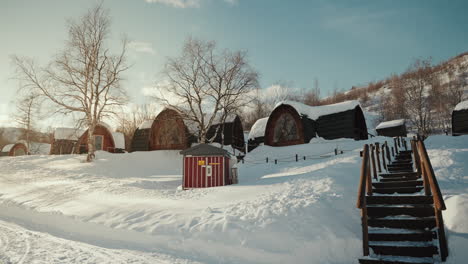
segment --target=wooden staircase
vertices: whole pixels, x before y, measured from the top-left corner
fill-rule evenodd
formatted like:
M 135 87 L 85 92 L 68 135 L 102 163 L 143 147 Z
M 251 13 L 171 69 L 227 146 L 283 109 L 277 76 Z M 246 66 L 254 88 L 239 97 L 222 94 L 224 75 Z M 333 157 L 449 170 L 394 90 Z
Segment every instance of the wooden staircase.
M 360 186 L 357 207 L 361 209 L 363 232 L 363 246 L 364 258 L 359 259 L 360 264 L 373 264 L 378 263 L 387 264 L 432 263 L 440 260 L 445 261 L 448 253 L 441 211 L 446 209 L 423 142 L 419 140 L 411 141 L 413 150 L 402 150 L 398 151 L 399 147 L 406 146 L 406 142 L 402 143 L 402 139 L 396 139 L 394 148 L 391 155 L 388 143 L 383 144 L 381 149 L 379 144 L 364 147 Z M 382 154 L 382 167 L 380 163 L 380 154 Z M 375 172 L 373 179 L 371 171 Z

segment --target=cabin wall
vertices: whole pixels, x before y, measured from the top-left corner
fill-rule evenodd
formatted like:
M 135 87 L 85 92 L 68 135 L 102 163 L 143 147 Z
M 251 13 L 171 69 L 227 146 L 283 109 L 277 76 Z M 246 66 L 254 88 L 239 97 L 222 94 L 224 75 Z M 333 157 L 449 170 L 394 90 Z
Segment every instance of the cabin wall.
M 288 105 L 281 105 L 274 110 L 270 115 L 267 124 L 265 132 L 265 144 L 272 146 L 283 146 L 301 144 L 305 143 L 303 123 L 300 116 L 294 108 Z
M 320 116 L 317 122 L 317 132 L 318 136 L 329 140 L 341 138 L 350 138 L 358 140 L 364 139 L 368 138 L 366 125 L 364 117 L 361 108 L 357 108 L 355 109 L 346 111 L 323 116 Z
M 77 141 L 75 140 L 54 140 L 51 146 L 50 156 L 51 155 L 71 154 L 74 152 L 75 146 L 77 146 Z
M 152 133 L 150 143 L 150 150 L 182 150 L 188 148 L 192 144 L 193 139 L 187 129 L 182 118 L 179 113 L 174 110 L 170 109 L 166 109 L 159 114 L 156 118 L 151 129 Z
M 220 186 L 226 185 L 231 183 L 226 182 L 226 167 L 228 167 L 227 158 L 220 156 L 184 156 L 184 165 L 183 189 L 194 188 L 204 188 Z M 206 171 L 206 165 L 212 166 L 212 176 L 207 176 Z
M 102 126 L 98 125 L 100 126 L 96 126 L 94 133 L 95 137 L 97 135 L 102 135 L 103 137 L 103 150 L 106 151 L 113 153 L 115 152 L 115 146 L 112 135 L 111 134 L 106 127 Z M 88 143 L 87 145 L 88 137 L 88 130 L 86 130 L 82 136 L 80 138 L 77 145 L 80 146 L 75 149 L 75 153 L 83 154 L 84 153 L 88 153 Z
M 401 136 L 402 137 L 406 137 L 407 135 L 406 126 L 404 125 L 401 126 L 391 127 L 380 129 L 376 129 L 377 134 L 378 136 L 395 137 Z
M 245 152 L 244 139 L 244 133 L 242 123 L 239 117 L 236 117 L 233 122 L 228 123 L 224 123 L 224 129 L 222 124 L 219 124 L 211 126 L 207 133 L 207 138 L 210 139 L 214 137 L 213 143 L 214 142 L 225 145 L 229 145 L 236 149 L 240 151 Z M 223 140 L 222 134 L 224 134 L 224 138 Z
M 453 111 L 452 116 L 452 133 L 453 135 L 457 135 L 468 134 L 468 109 L 466 110 Z
M 151 129 L 136 129 L 133 136 L 130 150 L 131 152 L 136 151 L 149 151 L 150 149 L 150 145 Z

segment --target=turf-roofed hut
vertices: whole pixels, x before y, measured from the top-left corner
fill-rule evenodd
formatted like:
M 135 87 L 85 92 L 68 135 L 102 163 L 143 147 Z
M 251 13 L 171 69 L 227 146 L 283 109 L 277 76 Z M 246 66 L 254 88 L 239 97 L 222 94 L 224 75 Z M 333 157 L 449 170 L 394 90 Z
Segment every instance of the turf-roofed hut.
M 195 135 L 196 130 L 194 125 L 184 119 L 181 113 L 175 109 L 171 108 L 166 108 L 158 114 L 151 126 L 151 133 L 149 146 L 149 150 L 183 150 L 189 148 L 191 144 L 197 141 Z
M 248 146 L 247 148 L 248 152 L 252 151 L 254 149 L 264 142 L 265 135 L 265 131 L 268 120 L 268 116 L 264 118 L 258 119 L 252 126 L 248 136 L 248 143 L 247 141 Z
M 153 150 L 149 147 L 151 146 L 152 129 L 154 121 L 155 120 L 147 120 L 140 124 L 140 125 L 135 131 L 132 138 L 130 149 L 131 152 L 138 151 L 148 151 Z
M 207 133 L 207 139 L 213 142 L 221 144 L 226 146 L 230 146 L 234 149 L 236 149 L 242 152 L 245 152 L 245 145 L 243 127 L 241 120 L 238 115 L 228 115 L 223 122 L 222 120 L 215 120 L 213 125 L 209 129 Z
M 0 153 L 0 156 L 18 156 L 27 155 L 29 154 L 28 149 L 25 143 L 23 142 L 17 142 L 17 143 L 5 145 L 2 149 Z
M 51 145 L 50 152 L 51 155 L 57 155 L 70 154 L 74 153 L 78 145 L 76 144 L 85 131 L 80 129 L 72 128 L 56 128 L 54 131 L 54 137 Z
M 468 133 L 468 100 L 461 102 L 457 104 L 452 113 L 452 134 L 456 136 L 457 135 L 467 135 Z
M 357 140 L 367 139 L 368 135 L 367 128 L 363 112 L 358 101 L 348 101 L 335 104 L 320 106 L 309 106 L 301 103 L 290 101 L 287 101 L 277 104 L 268 119 L 265 131 L 265 144 L 272 146 L 283 146 L 307 143 L 314 137 L 318 136 L 328 140 L 340 138 L 351 138 Z
M 380 123 L 376 128 L 377 135 L 381 136 L 392 137 L 406 137 L 407 135 L 407 131 L 405 121 L 404 119 L 397 119 L 399 120 L 394 120 L 383 122 Z
M 101 122 L 96 126 L 93 134 L 95 141 L 95 147 L 97 151 L 101 150 L 106 151 L 112 153 L 123 153 L 125 149 L 125 139 L 123 134 L 118 132 L 112 132 L 111 128 L 106 124 Z M 88 146 L 87 142 L 88 138 L 88 130 L 86 130 L 79 139 L 77 143 L 78 148 L 75 148 L 75 153 L 82 154 L 88 152 Z

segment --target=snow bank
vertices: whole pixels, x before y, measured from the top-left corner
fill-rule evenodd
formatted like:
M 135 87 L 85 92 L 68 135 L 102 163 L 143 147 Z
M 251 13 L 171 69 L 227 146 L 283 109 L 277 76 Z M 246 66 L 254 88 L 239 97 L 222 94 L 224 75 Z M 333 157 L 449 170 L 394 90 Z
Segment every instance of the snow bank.
M 325 263 L 348 264 L 362 256 L 360 211 L 355 208 L 361 159 L 359 153 L 365 143 L 382 142 L 385 137 L 379 137 L 364 141 L 342 139 L 329 141 L 314 137 L 309 144 L 281 147 L 260 146 L 245 156 L 245 163 L 237 164 L 240 184 L 217 188 L 180 190 L 182 161 L 178 151 L 161 151 L 139 152 L 116 155 L 98 151 L 95 163 L 83 163 L 85 157 L 78 155 L 56 156 L 26 156 L 0 159 L 0 219 L 22 219 L 34 226 L 35 221 L 54 223 L 50 229 L 63 229 L 57 235 L 76 234 L 80 240 L 111 248 L 115 247 L 134 248 L 172 255 L 205 263 Z M 450 250 L 449 263 L 464 263 L 467 257 L 468 232 L 466 223 L 468 183 L 468 137 L 431 136 L 425 142 L 448 208 L 444 213 Z M 334 148 L 345 151 L 342 155 L 334 155 Z M 301 158 L 295 162 L 296 154 Z
M 468 100 L 464 101 L 463 101 L 456 105 L 456 108 L 455 106 L 454 111 L 457 111 L 464 110 L 468 109 Z
M 381 129 L 393 127 L 401 126 L 405 124 L 405 120 L 403 119 L 397 119 L 399 120 L 394 120 L 383 122 L 382 122 L 375 128 L 377 129 Z
M 259 119 L 252 125 L 248 138 L 249 140 L 252 139 L 265 136 L 265 132 L 267 123 L 268 121 L 268 117 L 263 118 Z
M 359 102 L 355 100 L 333 104 L 320 106 L 309 106 L 298 102 L 292 101 L 284 101 L 279 103 L 274 107 L 276 108 L 282 105 L 290 105 L 301 115 L 307 116 L 309 119 L 316 120 L 321 116 L 333 114 L 342 112 L 354 109 L 355 107 L 360 106 Z

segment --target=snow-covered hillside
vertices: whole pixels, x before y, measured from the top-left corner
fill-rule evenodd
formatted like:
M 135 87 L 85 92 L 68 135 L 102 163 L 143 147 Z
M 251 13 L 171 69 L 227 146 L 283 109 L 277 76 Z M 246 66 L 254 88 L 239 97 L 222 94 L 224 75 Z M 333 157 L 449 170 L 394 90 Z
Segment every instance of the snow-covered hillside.
M 22 234 L 19 238 L 37 247 L 30 247 L 26 255 L 17 245 L 18 255 L 1 236 L 2 245 L 0 251 L 8 260 L 31 259 L 44 263 L 60 263 L 60 257 L 69 254 L 53 249 L 54 254 L 44 255 L 38 241 L 45 241 L 44 246 L 68 242 L 70 250 L 84 250 L 87 260 L 66 258 L 68 263 L 105 262 L 115 256 L 115 263 L 126 263 L 133 259 L 138 263 L 171 262 L 188 263 L 192 261 L 208 263 L 354 263 L 362 255 L 360 211 L 355 208 L 360 162 L 359 152 L 364 143 L 381 142 L 385 138 L 374 138 L 367 141 L 342 140 L 327 141 L 315 139 L 309 144 L 286 147 L 259 147 L 247 155 L 245 164 L 238 164 L 240 184 L 208 189 L 181 190 L 181 158 L 177 151 L 160 151 L 120 154 L 98 153 L 96 163 L 84 163 L 85 156 L 34 156 L 0 158 L 0 221 L 0 227 Z M 435 136 L 429 138 L 426 143 L 448 208 L 444 213 L 450 250 L 449 263 L 462 263 L 467 258 L 468 226 L 466 219 L 468 215 L 468 136 L 453 137 Z M 335 148 L 345 153 L 334 156 Z M 101 262 L 90 251 L 101 257 Z M 15 237 L 7 235 L 7 240 Z

